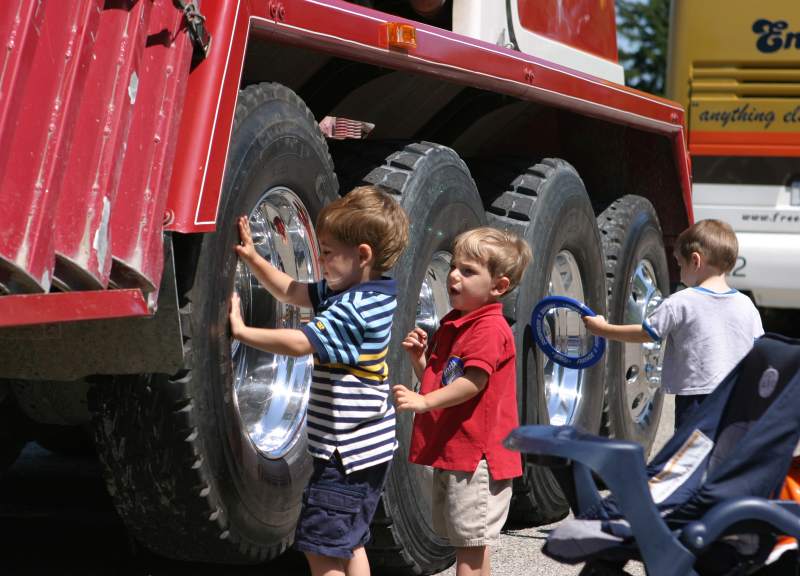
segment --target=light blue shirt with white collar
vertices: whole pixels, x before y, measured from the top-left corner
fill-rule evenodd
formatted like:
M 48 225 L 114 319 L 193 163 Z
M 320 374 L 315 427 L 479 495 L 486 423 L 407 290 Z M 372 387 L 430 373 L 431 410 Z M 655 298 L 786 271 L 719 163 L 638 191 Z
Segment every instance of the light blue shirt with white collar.
M 663 342 L 665 346 L 662 369 L 662 385 L 667 393 L 686 395 L 707 394 L 713 391 L 724 378 L 752 348 L 754 340 L 764 334 L 760 314 L 749 297 L 735 290 L 719 293 L 700 287 L 693 287 L 676 292 L 662 302 L 643 322 L 643 327 L 654 340 Z

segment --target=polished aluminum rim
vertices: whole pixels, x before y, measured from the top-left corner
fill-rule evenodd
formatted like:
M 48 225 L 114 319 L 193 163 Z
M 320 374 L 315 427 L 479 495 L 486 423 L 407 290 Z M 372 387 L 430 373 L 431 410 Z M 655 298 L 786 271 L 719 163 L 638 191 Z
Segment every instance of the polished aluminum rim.
M 632 421 L 643 429 L 650 427 L 654 413 L 654 404 L 660 388 L 661 378 L 662 344 L 656 341 L 643 344 L 629 343 L 624 344 L 623 361 L 626 397 L 626 404 Z M 658 287 L 654 267 L 650 261 L 642 260 L 637 265 L 629 281 L 628 296 L 626 301 L 623 323 L 628 324 L 640 324 L 662 300 L 662 294 Z
M 451 309 L 447 288 L 447 279 L 449 274 L 452 257 L 448 252 L 438 251 L 433 256 L 423 280 L 417 306 L 416 325 L 425 330 L 430 341 L 434 333 L 438 329 L 441 318 Z
M 433 254 L 421 286 L 417 307 L 415 324 L 427 332 L 429 345 L 434 332 L 438 329 L 442 318 L 451 310 L 447 288 L 447 281 L 452 257 L 449 252 L 439 251 Z M 430 510 L 433 478 L 433 468 L 426 466 L 411 466 L 412 473 L 417 475 L 417 485 L 425 488 L 415 496 L 422 499 Z M 419 390 L 420 383 L 413 372 L 411 376 L 412 380 L 411 384 L 414 390 Z
M 312 356 L 289 357 L 263 352 L 233 340 L 231 352 L 234 375 L 234 403 L 243 428 L 258 451 L 268 458 L 281 458 L 299 438 L 303 429 L 313 366 Z M 277 267 L 300 281 L 312 282 L 321 277 L 318 262 L 318 246 L 309 215 L 299 198 L 289 188 L 277 187 L 265 192 L 248 217 L 254 242 L 257 252 Z M 243 263 L 238 262 L 234 287 L 240 295 L 243 317 L 249 326 L 277 328 L 296 328 L 311 318 L 311 310 L 281 303 L 272 297 Z
M 541 353 L 544 369 L 545 399 L 548 409 L 549 420 L 552 425 L 567 425 L 572 424 L 581 403 L 584 379 L 583 370 L 564 368 Z M 591 337 L 586 330 L 577 312 L 563 308 L 555 308 L 545 315 L 545 332 L 556 349 L 570 356 L 584 356 L 591 348 Z M 569 251 L 563 250 L 556 255 L 551 273 L 548 294 L 566 296 L 584 302 L 584 291 L 579 267 L 575 258 Z

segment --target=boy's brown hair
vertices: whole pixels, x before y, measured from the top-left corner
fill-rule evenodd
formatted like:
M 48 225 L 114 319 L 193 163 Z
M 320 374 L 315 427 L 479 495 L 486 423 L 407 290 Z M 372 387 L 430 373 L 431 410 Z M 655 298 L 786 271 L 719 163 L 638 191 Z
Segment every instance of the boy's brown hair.
M 693 252 L 697 252 L 705 258 L 708 264 L 725 273 L 729 272 L 734 268 L 738 254 L 738 241 L 734 230 L 728 223 L 715 219 L 705 219 L 697 222 L 682 232 L 677 238 L 675 250 L 685 261 L 689 261 Z
M 408 217 L 400 205 L 386 192 L 379 186 L 368 185 L 355 188 L 346 195 L 323 207 L 317 218 L 316 229 L 318 236 L 329 235 L 338 241 L 351 246 L 366 244 L 372 248 L 374 260 L 373 269 L 380 272 L 390 269 L 396 262 L 408 243 Z
M 518 285 L 527 267 L 532 259 L 532 252 L 527 243 L 516 235 L 510 232 L 489 227 L 480 227 L 462 233 L 455 239 L 453 251 L 455 257 L 464 257 L 478 261 L 484 264 L 493 278 L 504 276 L 508 278 L 510 282 L 508 292 Z

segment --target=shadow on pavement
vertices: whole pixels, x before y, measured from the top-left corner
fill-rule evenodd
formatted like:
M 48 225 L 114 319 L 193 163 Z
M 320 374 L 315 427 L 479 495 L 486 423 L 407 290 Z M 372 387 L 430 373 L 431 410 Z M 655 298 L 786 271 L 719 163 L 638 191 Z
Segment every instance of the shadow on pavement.
M 241 567 L 205 565 L 171 561 L 153 556 L 132 540 L 116 514 L 101 477 L 99 465 L 95 460 L 61 457 L 32 443 L 27 445 L 17 462 L 0 480 L 0 573 L 4 576 L 109 576 L 207 576 L 263 576 L 266 572 L 273 576 L 302 576 L 308 574 L 305 561 L 301 555 L 289 553 L 266 565 Z

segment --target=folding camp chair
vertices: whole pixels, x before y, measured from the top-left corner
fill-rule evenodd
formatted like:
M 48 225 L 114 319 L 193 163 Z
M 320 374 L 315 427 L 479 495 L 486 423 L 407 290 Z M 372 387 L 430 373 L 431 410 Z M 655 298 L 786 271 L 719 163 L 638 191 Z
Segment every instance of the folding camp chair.
M 507 447 L 529 454 L 554 470 L 573 508 L 575 518 L 563 522 L 549 535 L 542 552 L 557 560 L 572 564 L 587 562 L 582 574 L 620 574 L 629 559 L 642 559 L 649 576 L 676 576 L 718 574 L 745 574 L 765 561 L 778 535 L 800 536 L 800 504 L 769 499 L 779 491 L 791 463 L 793 451 L 800 437 L 800 341 L 769 334 L 759 339 L 752 350 L 693 413 L 646 467 L 642 446 L 635 443 L 594 436 L 568 426 L 522 426 L 506 438 Z M 601 499 L 591 472 L 595 472 L 612 494 Z

